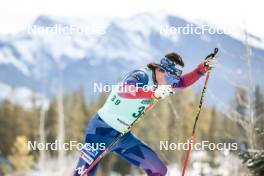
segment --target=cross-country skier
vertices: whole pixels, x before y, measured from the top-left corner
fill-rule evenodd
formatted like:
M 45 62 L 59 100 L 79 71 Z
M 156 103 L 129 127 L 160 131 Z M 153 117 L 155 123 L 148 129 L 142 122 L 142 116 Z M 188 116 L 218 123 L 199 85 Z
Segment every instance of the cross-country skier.
M 131 72 L 121 80 L 121 84 L 122 88 L 131 88 L 129 89 L 120 89 L 120 87 L 113 89 L 104 105 L 100 108 L 98 112 L 91 120 L 88 125 L 85 140 L 86 144 L 105 144 L 105 148 L 136 119 L 142 115 L 155 99 L 163 99 L 171 94 L 173 90 L 179 88 L 183 89 L 193 84 L 208 71 L 208 69 L 216 65 L 216 59 L 213 57 L 209 58 L 201 63 L 192 71 L 186 74 L 182 75 L 182 70 L 184 66 L 184 62 L 179 54 L 173 52 L 165 55 L 160 61 L 160 63 L 149 63 L 146 68 L 135 70 Z M 111 148 L 110 152 L 114 152 L 130 163 L 140 168 L 144 169 L 148 176 L 162 176 L 166 175 L 167 170 L 166 166 L 155 152 L 146 144 L 137 137 L 132 132 L 128 132 Z M 89 166 L 103 151 L 93 149 L 93 146 L 89 145 L 84 145 L 83 149 L 82 149 L 79 161 L 74 174 L 76 176 L 82 175 Z M 94 175 L 98 166 L 98 163 L 88 174 L 88 176 Z M 150 89 L 145 89 L 147 87 Z

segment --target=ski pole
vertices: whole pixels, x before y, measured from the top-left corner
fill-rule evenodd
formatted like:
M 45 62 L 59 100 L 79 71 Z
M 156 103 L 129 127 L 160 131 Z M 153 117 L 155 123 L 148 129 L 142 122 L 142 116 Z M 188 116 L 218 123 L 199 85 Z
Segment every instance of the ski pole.
M 140 116 L 134 120 L 125 130 L 116 137 L 104 151 L 104 152 L 97 157 L 96 160 L 94 160 L 92 164 L 80 175 L 83 176 L 84 176 L 89 173 L 102 158 L 109 153 L 111 149 L 123 136 L 129 132 L 137 121 L 141 118 L 143 117 L 141 116 Z M 143 115 L 153 107 L 155 103 L 156 100 L 157 102 L 157 99 L 153 99 L 153 101 L 145 110 L 143 114 Z
M 190 140 L 188 142 L 188 148 L 185 159 L 183 164 L 184 164 L 182 172 L 182 176 L 184 176 L 187 166 L 191 150 L 192 143 L 195 138 L 195 133 L 197 122 L 198 121 L 202 106 L 206 90 L 208 83 L 209 77 L 211 72 L 211 68 L 208 68 L 208 72 L 207 72 L 203 88 L 201 95 L 199 104 L 195 119 L 194 126 L 193 124 L 192 134 Z M 209 55 L 205 58 L 205 60 L 211 57 L 216 57 L 216 55 L 218 52 L 218 48 L 215 48 L 213 53 Z

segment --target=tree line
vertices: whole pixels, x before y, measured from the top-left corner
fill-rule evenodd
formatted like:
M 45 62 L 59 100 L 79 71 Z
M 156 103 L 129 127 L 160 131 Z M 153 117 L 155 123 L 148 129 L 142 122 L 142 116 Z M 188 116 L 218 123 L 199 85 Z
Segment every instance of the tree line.
M 181 164 L 185 153 L 182 151 L 160 150 L 160 141 L 177 142 L 185 142 L 190 136 L 194 120 L 195 110 L 198 105 L 198 97 L 191 88 L 175 94 L 167 99 L 160 102 L 139 122 L 133 130 L 135 134 L 152 147 L 167 164 L 176 163 Z M 29 109 L 4 99 L 0 106 L 0 157 L 6 161 L 0 168 L 0 175 L 5 173 L 16 172 L 19 170 L 27 170 L 34 166 L 40 159 L 40 151 L 28 151 L 24 146 L 26 141 L 40 141 L 41 136 L 40 132 L 42 107 L 34 106 Z M 237 142 L 241 151 L 244 147 L 246 151 L 249 147 L 249 138 L 252 137 L 247 128 L 250 123 L 247 119 L 248 113 L 248 103 L 247 92 L 242 88 L 238 87 L 235 94 L 232 102 L 230 102 L 228 111 L 224 112 L 220 109 L 216 107 L 206 106 L 202 109 L 200 122 L 198 123 L 196 141 L 207 140 L 214 143 L 221 142 Z M 85 135 L 87 124 L 107 98 L 107 94 L 102 94 L 98 97 L 92 100 L 86 99 L 82 88 L 80 90 L 63 95 L 63 102 L 65 137 L 65 142 L 75 141 L 79 142 L 83 142 Z M 254 149 L 259 150 L 263 150 L 264 146 L 264 93 L 258 85 L 255 89 L 254 102 L 254 130 L 255 128 L 254 141 L 256 144 Z M 58 137 L 58 116 L 59 112 L 58 107 L 58 96 L 50 101 L 49 108 L 45 110 L 44 127 L 44 135 L 45 142 L 54 142 Z M 115 155 L 111 155 L 104 160 L 100 169 L 102 173 L 107 173 L 114 169 L 115 171 L 124 175 L 130 173 L 134 168 Z M 48 151 L 47 155 L 52 158 L 57 157 L 58 151 Z M 21 156 L 25 162 L 25 166 L 21 166 Z M 209 163 L 213 167 L 217 167 L 213 160 Z M 210 152 L 210 156 L 214 157 L 215 152 Z M 67 155 L 77 151 L 68 151 Z

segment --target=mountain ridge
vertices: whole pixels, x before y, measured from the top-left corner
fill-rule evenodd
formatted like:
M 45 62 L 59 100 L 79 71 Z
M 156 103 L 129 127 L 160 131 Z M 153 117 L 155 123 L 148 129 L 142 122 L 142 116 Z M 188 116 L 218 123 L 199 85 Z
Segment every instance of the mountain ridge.
M 214 47 L 219 47 L 220 53 L 219 58 L 220 68 L 215 70 L 214 76 L 212 76 L 211 87 L 225 101 L 229 100 L 234 90 L 234 85 L 247 86 L 247 79 L 246 75 L 247 67 L 244 58 L 245 48 L 244 43 L 230 36 L 217 34 L 212 35 L 208 33 L 201 35 L 186 35 L 182 34 L 170 35 L 162 35 L 159 30 L 162 25 L 167 25 L 175 27 L 180 26 L 184 26 L 190 23 L 184 19 L 171 15 L 159 16 L 147 13 L 140 14 L 128 19 L 122 19 L 109 21 L 105 27 L 105 34 L 95 35 L 85 35 L 81 34 L 67 35 L 56 35 L 30 34 L 25 31 L 11 36 L 7 36 L 0 38 L 0 82 L 15 87 L 26 87 L 41 94 L 45 82 L 47 88 L 46 96 L 50 98 L 56 95 L 59 87 L 58 82 L 62 82 L 65 92 L 73 91 L 83 86 L 89 98 L 92 94 L 93 82 L 99 82 L 113 84 L 124 74 L 133 69 L 141 67 L 152 61 L 158 61 L 166 53 L 172 51 L 179 52 L 185 60 L 187 66 L 184 72 L 189 71 L 201 62 L 204 57 L 212 51 Z M 252 55 L 253 75 L 257 75 L 254 79 L 254 84 L 263 86 L 263 79 L 259 74 L 264 65 L 262 58 L 264 54 L 264 50 L 252 47 Z M 78 20 L 68 20 L 64 17 L 65 21 L 41 15 L 33 24 L 44 26 L 57 24 L 70 25 Z M 226 89 L 227 93 L 222 92 L 222 88 Z M 201 82 L 194 86 L 198 88 Z M 228 83 L 226 78 L 230 79 Z

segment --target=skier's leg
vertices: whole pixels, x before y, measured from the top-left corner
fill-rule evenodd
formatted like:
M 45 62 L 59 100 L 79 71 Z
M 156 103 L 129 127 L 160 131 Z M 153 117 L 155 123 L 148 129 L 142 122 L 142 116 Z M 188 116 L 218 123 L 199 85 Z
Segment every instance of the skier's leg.
M 80 158 L 76 167 L 74 174 L 74 176 L 79 176 L 84 172 L 86 168 L 88 168 L 89 165 L 80 157 Z M 88 176 L 93 176 L 95 175 L 99 162 L 98 164 L 94 166 L 92 170 L 86 175 Z
M 121 139 L 113 149 L 116 153 L 129 162 L 145 170 L 148 175 L 151 176 L 165 176 L 167 171 L 166 165 L 162 162 L 156 153 L 148 146 L 131 133 L 128 133 Z
M 87 134 L 86 136 L 84 145 L 81 152 L 79 160 L 74 173 L 74 176 L 79 176 L 88 168 L 91 163 L 95 160 L 99 153 L 99 151 L 95 151 L 91 146 L 90 144 L 99 142 L 98 137 L 98 135 L 94 134 Z M 95 173 L 97 169 L 98 164 L 86 175 L 91 176 L 93 176 Z
M 105 148 L 100 148 L 99 150 L 99 144 L 103 144 L 106 148 L 114 139 L 119 133 L 115 130 L 109 126 L 97 115 L 91 120 L 91 121 L 88 125 L 87 133 L 85 139 L 85 144 L 83 148 L 82 149 L 78 163 L 74 173 L 74 176 L 79 176 L 83 173 L 85 169 L 87 169 L 92 162 L 103 152 Z M 86 175 L 91 176 L 93 176 L 97 170 L 98 164 Z

